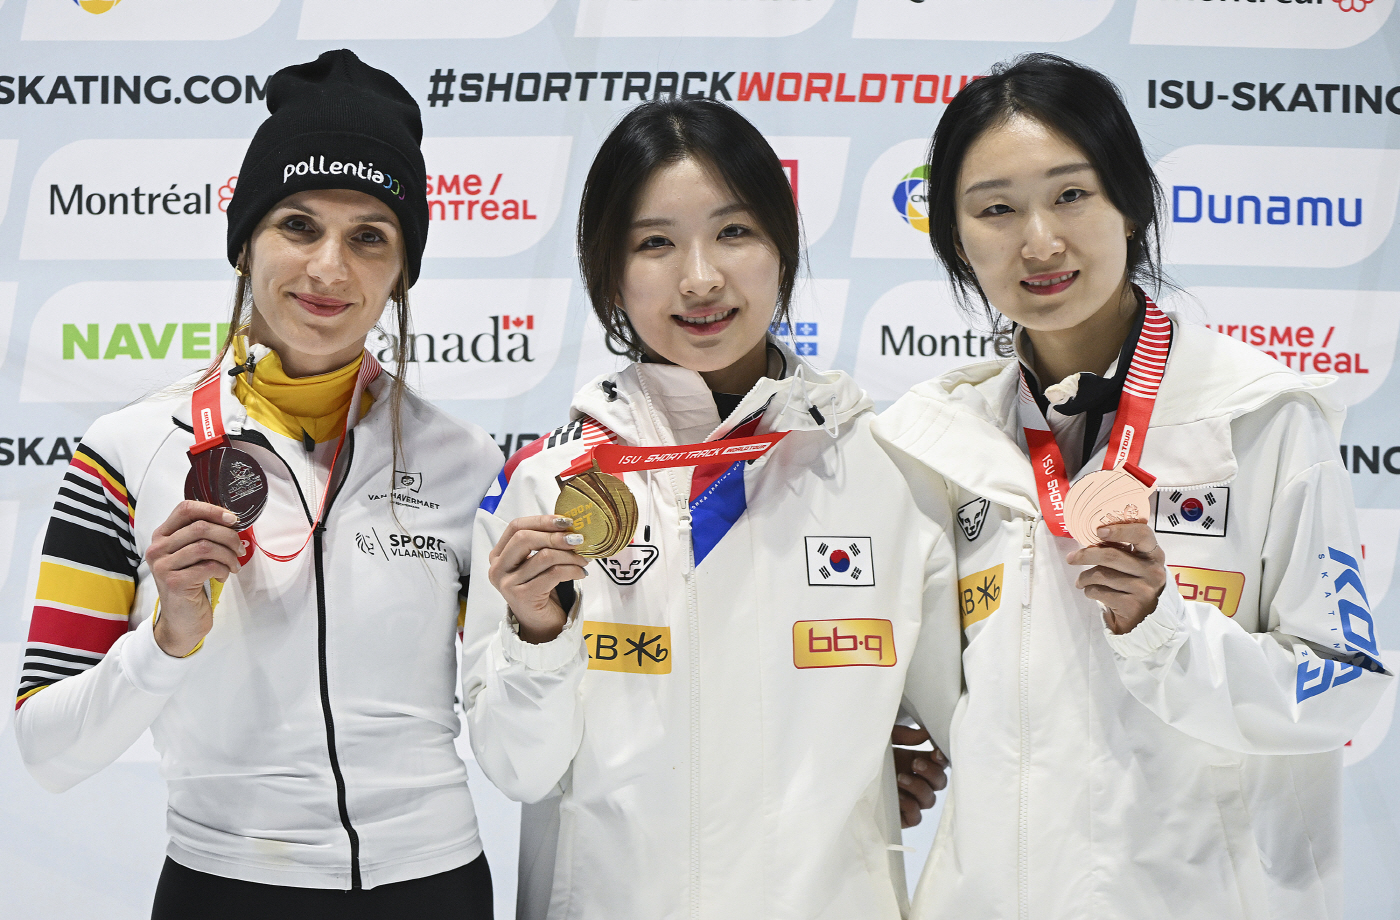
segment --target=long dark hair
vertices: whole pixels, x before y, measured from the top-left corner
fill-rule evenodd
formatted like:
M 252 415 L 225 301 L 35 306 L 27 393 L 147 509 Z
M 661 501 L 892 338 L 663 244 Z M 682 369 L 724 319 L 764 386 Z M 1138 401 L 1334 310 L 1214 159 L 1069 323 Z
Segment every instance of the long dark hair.
M 781 279 L 774 322 L 787 321 L 801 256 L 801 233 L 795 202 L 780 160 L 759 131 L 739 113 L 722 103 L 696 99 L 669 99 L 643 103 L 625 115 L 599 148 L 584 185 L 577 226 L 577 252 L 581 272 L 592 306 L 608 337 L 610 348 L 615 344 L 634 361 L 643 358 L 643 344 L 616 301 L 625 264 L 626 244 L 639 193 L 656 169 L 689 158 L 711 167 L 737 199 L 750 211 L 777 251 Z
M 1022 113 L 1057 132 L 1084 153 L 1099 177 L 1110 202 L 1128 221 L 1134 233 L 1127 241 L 1127 276 L 1155 295 L 1163 287 L 1171 287 L 1160 265 L 1160 215 L 1164 202 L 1162 191 L 1116 84 L 1097 71 L 1052 54 L 1034 52 L 994 66 L 989 75 L 966 85 L 947 107 L 933 135 L 926 161 L 930 242 L 949 277 L 960 306 L 970 313 L 974 291 L 994 330 L 1001 319 L 984 294 L 972 270 L 959 256 L 956 226 L 957 182 L 967 150 L 985 132 Z

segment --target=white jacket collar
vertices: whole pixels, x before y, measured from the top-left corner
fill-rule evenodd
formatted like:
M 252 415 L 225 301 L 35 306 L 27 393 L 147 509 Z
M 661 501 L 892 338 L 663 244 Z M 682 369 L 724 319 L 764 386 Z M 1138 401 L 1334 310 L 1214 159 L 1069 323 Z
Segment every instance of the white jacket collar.
M 761 433 L 790 430 L 833 429 L 873 407 L 873 403 L 848 375 L 839 371 L 819 371 L 801 360 L 780 342 L 770 337 L 784 362 L 788 374 L 781 379 L 762 377 L 722 423 L 712 395 L 699 373 L 672 365 L 637 362 L 617 373 L 596 378 L 575 396 L 571 417 L 590 416 L 629 442 L 666 445 L 692 443 L 724 437 L 737 424 L 762 409 Z M 823 421 L 819 422 L 810 410 L 815 406 Z
M 1144 446 L 1141 467 L 1157 477 L 1157 488 L 1217 485 L 1232 481 L 1238 469 L 1232 445 L 1230 422 L 1286 394 L 1305 394 L 1315 401 L 1336 432 L 1340 432 L 1345 409 L 1327 388 L 1335 378 L 1298 374 L 1251 347 L 1201 327 L 1182 323 L 1173 315 L 1173 343 Z M 1020 440 L 1016 410 L 1018 379 L 1015 360 L 975 363 L 916 386 L 878 419 L 874 431 L 891 445 L 928 464 L 961 487 L 1033 516 L 1038 513 L 1034 477 Z M 1085 469 L 1098 469 L 1103 452 L 1086 460 Z

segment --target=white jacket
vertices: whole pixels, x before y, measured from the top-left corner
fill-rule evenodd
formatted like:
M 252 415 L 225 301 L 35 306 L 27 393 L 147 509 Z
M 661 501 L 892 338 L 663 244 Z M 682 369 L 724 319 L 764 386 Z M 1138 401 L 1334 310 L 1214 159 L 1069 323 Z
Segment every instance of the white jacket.
M 847 375 L 803 367 L 800 376 L 761 379 L 722 425 L 710 392 L 696 372 L 662 364 L 636 364 L 587 386 L 575 399 L 572 422 L 508 464 L 503 495 L 489 497 L 480 517 L 463 655 L 480 655 L 463 689 L 473 749 L 485 773 L 510 796 L 528 802 L 522 850 L 520 917 L 588 920 L 898 918 L 906 902 L 890 738 L 909 676 L 909 707 L 943 738 L 960 689 L 959 641 L 946 503 L 923 510 L 870 432 L 871 402 Z M 632 545 L 617 557 L 588 565 L 575 621 L 550 644 L 527 646 L 505 622 L 505 603 L 485 577 L 486 555 L 510 519 L 552 511 L 559 489 L 553 477 L 599 440 L 661 447 L 721 437 L 758 412 L 759 432 L 792 431 L 765 456 L 731 472 L 692 503 L 690 468 L 623 475 L 638 500 L 642 520 Z
M 964 920 L 1079 918 L 1162 920 L 1316 920 L 1341 917 L 1341 748 L 1370 713 L 1385 684 L 1363 584 L 1350 485 L 1336 448 L 1342 413 L 1325 391 L 1326 378 L 1301 376 L 1253 349 L 1207 330 L 1178 323 L 1140 465 L 1157 479 L 1151 519 L 1174 578 L 1149 616 L 1134 631 L 1118 637 L 1106 630 L 1098 606 L 1073 586 L 1079 570 L 1063 561 L 1077 544 L 1051 535 L 1038 510 L 1037 491 L 1016 411 L 1017 362 L 976 364 L 918 386 L 881 416 L 875 430 L 903 460 L 918 490 L 951 489 L 961 525 L 955 542 L 964 604 L 966 690 L 953 721 L 950 789 L 934 848 L 916 894 L 913 917 Z M 1080 472 L 1101 468 L 1101 449 Z
M 97 420 L 87 433 L 59 497 L 43 554 L 53 579 L 42 578 L 20 692 L 48 681 L 21 704 L 14 719 L 18 746 L 30 772 L 51 791 L 66 789 L 109 764 L 150 727 L 169 789 L 169 857 L 198 871 L 261 883 L 312 888 L 371 887 L 434 874 L 468 863 L 482 852 L 465 767 L 454 747 L 459 595 L 468 570 L 475 508 L 500 468 L 500 453 L 486 432 L 459 423 L 410 393 L 401 404 L 405 470 L 394 472 L 386 374 L 369 386 L 378 399 L 347 437 L 323 532 L 292 562 L 275 562 L 258 554 L 223 586 L 204 645 L 187 659 L 168 657 L 154 642 L 151 621 L 158 593 L 142 556 L 155 529 L 182 498 L 192 437 L 189 392 L 151 397 Z M 308 536 L 336 440 L 317 445 L 314 452 L 246 417 L 230 386 L 223 398 L 224 423 L 235 444 L 258 459 L 270 482 L 270 497 L 254 533 L 271 552 L 290 553 Z M 93 578 L 109 595 L 125 590 L 130 610 L 102 609 Z M 51 682 L 67 661 L 72 674 Z M 47 641 L 62 632 L 69 645 Z

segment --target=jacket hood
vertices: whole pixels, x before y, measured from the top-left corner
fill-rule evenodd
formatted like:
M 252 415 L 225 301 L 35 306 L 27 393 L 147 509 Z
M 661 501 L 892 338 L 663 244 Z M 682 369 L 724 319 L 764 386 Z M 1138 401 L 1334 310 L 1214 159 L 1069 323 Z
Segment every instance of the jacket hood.
M 1231 482 L 1238 470 L 1231 442 L 1231 421 L 1283 396 L 1296 395 L 1312 399 L 1339 435 L 1346 408 L 1329 389 L 1333 376 L 1299 374 L 1250 346 L 1201 327 L 1187 324 L 1172 314 L 1173 342 L 1143 449 L 1141 467 L 1157 477 L 1157 489 L 1201 487 Z M 1015 359 L 971 364 L 920 384 L 890 407 L 874 424 L 877 437 L 937 470 L 963 487 L 1035 516 L 1038 512 L 1037 489 L 1021 443 L 1016 407 L 1019 378 Z M 1085 470 L 1099 468 L 1102 453 L 1085 462 Z M 1174 436 L 1153 438 L 1150 432 L 1172 428 Z
M 699 373 L 678 366 L 656 363 L 633 363 L 621 371 L 596 378 L 575 395 L 570 418 L 590 417 L 628 441 L 646 441 L 655 436 L 663 444 L 697 443 L 724 437 L 734 426 L 761 410 L 764 416 L 758 433 L 825 429 L 832 432 L 864 411 L 873 410 L 874 403 L 850 376 L 840 371 L 821 371 L 800 360 L 786 345 L 769 335 L 769 374 L 759 379 L 727 419 L 721 421 L 712 394 Z

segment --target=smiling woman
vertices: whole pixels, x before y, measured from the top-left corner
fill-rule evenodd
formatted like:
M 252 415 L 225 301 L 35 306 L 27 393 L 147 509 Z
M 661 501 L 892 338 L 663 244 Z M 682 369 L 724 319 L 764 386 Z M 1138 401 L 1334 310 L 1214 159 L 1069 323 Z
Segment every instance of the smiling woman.
M 898 819 L 930 804 L 944 777 L 931 758 L 897 782 L 889 739 L 903 699 L 933 737 L 943 739 L 959 685 L 956 601 L 948 568 L 949 507 L 933 495 L 917 501 L 869 433 L 872 401 L 845 373 L 813 369 L 769 331 L 774 321 L 786 324 L 801 253 L 794 195 L 775 152 L 754 126 L 725 105 L 695 99 L 645 103 L 625 115 L 601 146 L 587 177 L 578 222 L 579 261 L 595 314 L 636 363 L 588 384 L 575 397 L 570 423 L 513 456 L 478 518 L 475 564 L 464 642 L 464 705 L 478 762 L 500 789 L 523 802 L 519 918 L 580 916 L 640 920 L 691 913 L 730 918 L 898 918 L 905 898 Z
M 228 212 L 227 256 L 238 275 L 229 332 L 213 365 L 196 377 L 96 421 L 75 453 L 48 529 L 15 720 L 16 738 L 28 769 L 49 790 L 65 790 L 114 760 L 149 727 L 170 777 L 169 844 L 152 911 L 154 918 L 492 916 L 491 886 L 462 762 L 453 744 L 456 639 L 477 505 L 500 467 L 500 454 L 485 431 L 458 423 L 406 390 L 401 347 L 393 371 L 384 370 L 363 344 L 391 304 L 402 343 L 409 322 L 407 292 L 417 278 L 428 227 L 420 111 L 396 79 L 342 50 L 278 72 L 267 82 L 269 114 L 248 148 Z M 402 500 L 405 476 L 418 496 Z
M 976 295 L 993 326 L 1010 326 L 1014 359 L 973 365 L 915 387 L 877 421 L 875 432 L 895 452 L 916 493 L 950 494 L 956 507 L 975 510 L 977 526 L 955 537 L 967 685 L 951 730 L 949 801 L 910 917 L 988 920 L 1033 915 L 1053 920 L 1084 915 L 1192 920 L 1252 916 L 1305 920 L 1340 916 L 1340 754 L 1387 684 L 1361 582 L 1349 479 L 1336 451 L 1341 412 L 1325 378 L 1305 378 L 1242 344 L 1163 313 L 1140 284 L 1156 289 L 1159 188 L 1118 90 L 1102 73 L 1039 53 L 997 66 L 953 99 L 935 131 L 928 161 L 930 239 L 965 307 Z M 1363 626 L 1340 640 L 1337 625 L 1354 608 Z

